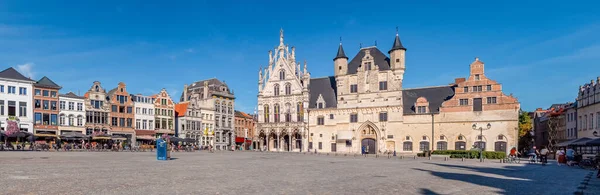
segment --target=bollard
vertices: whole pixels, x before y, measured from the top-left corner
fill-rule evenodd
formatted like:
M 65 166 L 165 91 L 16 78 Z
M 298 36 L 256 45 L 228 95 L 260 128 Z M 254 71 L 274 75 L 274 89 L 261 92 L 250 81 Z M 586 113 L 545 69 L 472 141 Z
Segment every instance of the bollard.
M 431 156 L 430 157 L 429 155 L 428 160 L 431 160 Z
M 465 159 L 464 160 L 464 156 L 462 159 L 463 163 Z
M 378 158 L 378 154 L 377 153 L 375 157 Z
M 417 158 L 417 156 L 414 156 L 415 161 Z
M 448 161 L 448 157 L 446 157 L 445 156 L 444 161 Z
M 404 156 L 400 156 L 400 159 L 403 159 Z

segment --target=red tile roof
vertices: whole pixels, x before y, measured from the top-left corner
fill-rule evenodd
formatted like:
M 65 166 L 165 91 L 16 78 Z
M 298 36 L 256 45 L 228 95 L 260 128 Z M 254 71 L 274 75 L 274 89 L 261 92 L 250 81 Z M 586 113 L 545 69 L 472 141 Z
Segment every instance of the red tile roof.
M 182 117 L 185 116 L 186 112 L 187 112 L 187 108 L 189 103 L 187 102 L 183 103 L 180 103 L 175 105 L 175 112 L 176 112 L 178 117 Z

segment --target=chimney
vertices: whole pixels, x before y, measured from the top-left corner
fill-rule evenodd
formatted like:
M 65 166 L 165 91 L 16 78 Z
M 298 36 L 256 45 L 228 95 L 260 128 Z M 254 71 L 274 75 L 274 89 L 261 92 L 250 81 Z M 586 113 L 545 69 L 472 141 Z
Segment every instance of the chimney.
M 186 84 L 184 84 L 183 95 L 184 100 L 183 98 L 183 100 L 184 102 L 189 100 L 188 97 L 187 93 L 188 89 L 188 85 Z
M 458 84 L 463 82 L 466 81 L 466 78 L 455 78 L 455 84 Z
M 208 97 L 208 82 L 206 81 L 204 82 L 203 93 L 203 99 L 207 99 Z
M 542 111 L 542 108 L 536 108 L 535 112 L 536 111 Z

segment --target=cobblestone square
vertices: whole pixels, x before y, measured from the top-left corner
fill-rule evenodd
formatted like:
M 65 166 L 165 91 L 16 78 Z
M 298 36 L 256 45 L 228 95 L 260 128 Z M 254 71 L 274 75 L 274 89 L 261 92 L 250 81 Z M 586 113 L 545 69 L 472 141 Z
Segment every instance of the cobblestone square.
M 429 160 L 406 158 L 374 158 L 314 155 L 291 153 L 227 152 L 208 153 L 204 152 L 182 153 L 172 153 L 173 161 L 157 161 L 154 153 L 144 152 L 3 152 L 0 155 L 0 194 L 480 194 L 573 194 L 589 171 L 578 168 L 552 165 L 546 166 L 523 164 L 502 164 L 495 161 L 482 163 L 472 160 L 463 162 L 459 160 L 444 161 L 440 159 Z

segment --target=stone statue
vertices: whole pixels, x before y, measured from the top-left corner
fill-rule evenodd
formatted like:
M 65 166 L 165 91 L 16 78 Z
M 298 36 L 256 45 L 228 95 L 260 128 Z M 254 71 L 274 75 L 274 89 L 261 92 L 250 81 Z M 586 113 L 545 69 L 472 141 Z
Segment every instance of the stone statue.
M 273 51 L 269 50 L 269 64 L 272 64 L 273 62 L 273 57 L 272 52 Z

